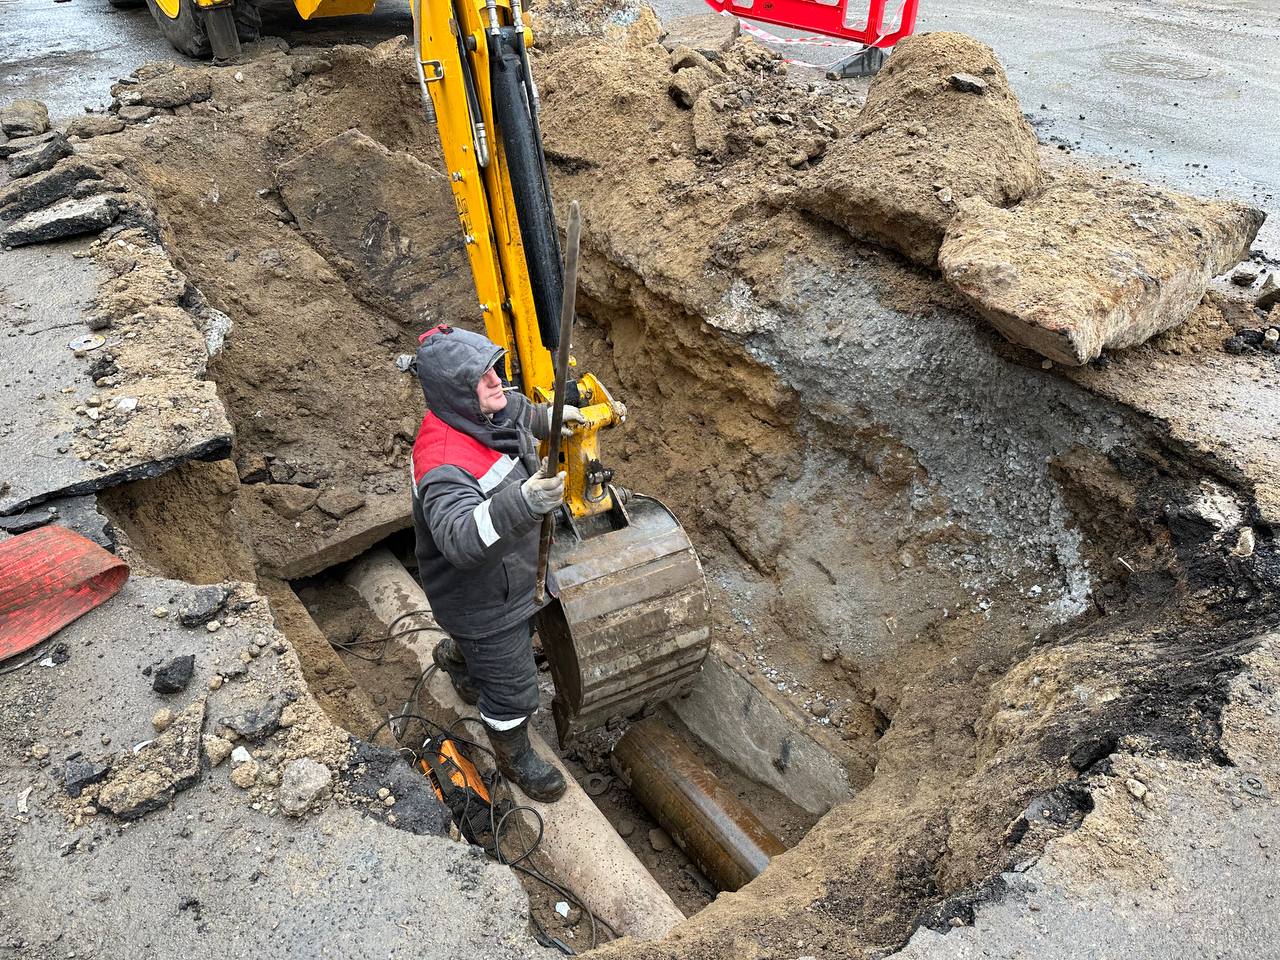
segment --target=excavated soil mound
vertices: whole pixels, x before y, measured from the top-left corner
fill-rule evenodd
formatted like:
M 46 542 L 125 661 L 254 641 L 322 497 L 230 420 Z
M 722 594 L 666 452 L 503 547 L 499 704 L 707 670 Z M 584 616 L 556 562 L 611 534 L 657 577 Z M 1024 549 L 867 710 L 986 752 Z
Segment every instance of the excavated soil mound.
M 1042 179 L 1035 134 L 1025 119 L 1002 67 L 989 46 L 957 33 L 931 33 L 912 36 L 898 45 L 882 71 L 872 81 L 864 108 L 852 133 L 831 146 L 831 160 L 804 184 L 800 202 L 805 208 L 858 236 L 889 246 L 918 263 L 930 266 L 936 259 L 943 234 L 961 199 L 975 195 L 1001 207 L 1017 202 L 1035 190 Z

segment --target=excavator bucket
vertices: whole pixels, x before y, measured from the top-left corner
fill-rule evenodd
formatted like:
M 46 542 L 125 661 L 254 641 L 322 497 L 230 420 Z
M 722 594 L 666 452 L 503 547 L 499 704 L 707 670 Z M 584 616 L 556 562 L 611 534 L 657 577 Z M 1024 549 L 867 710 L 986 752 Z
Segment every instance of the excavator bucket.
M 635 494 L 626 506 L 619 505 L 609 513 L 558 526 L 550 557 L 560 595 L 539 614 L 539 631 L 556 688 L 553 709 L 560 745 L 564 747 L 578 734 L 631 717 L 687 689 L 700 669 L 710 643 L 710 609 L 702 567 L 690 540 L 671 511 L 656 499 Z

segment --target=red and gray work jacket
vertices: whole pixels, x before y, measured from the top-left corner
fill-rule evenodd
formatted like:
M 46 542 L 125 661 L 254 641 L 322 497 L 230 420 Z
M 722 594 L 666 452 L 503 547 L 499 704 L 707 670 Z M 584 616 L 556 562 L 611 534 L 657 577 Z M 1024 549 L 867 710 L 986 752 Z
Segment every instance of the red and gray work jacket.
M 480 379 L 501 357 L 503 351 L 483 336 L 458 329 L 438 328 L 424 337 L 416 359 L 428 409 L 418 432 L 412 453 L 413 507 L 419 577 L 439 626 L 454 636 L 481 638 L 512 628 L 537 610 L 534 599 L 540 520 L 525 503 L 520 487 L 536 466 L 536 441 L 544 439 L 550 425 L 545 405 L 534 405 L 519 393 L 508 393 L 507 408 L 490 418 L 480 412 L 476 389 Z

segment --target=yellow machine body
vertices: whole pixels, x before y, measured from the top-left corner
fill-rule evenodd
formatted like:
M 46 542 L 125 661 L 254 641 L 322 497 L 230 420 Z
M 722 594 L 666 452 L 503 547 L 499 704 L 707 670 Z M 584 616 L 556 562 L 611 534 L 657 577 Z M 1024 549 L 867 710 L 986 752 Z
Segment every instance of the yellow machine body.
M 372 13 L 377 0 L 294 0 L 294 6 L 301 17 L 307 20 L 321 18 L 354 15 L 366 15 Z

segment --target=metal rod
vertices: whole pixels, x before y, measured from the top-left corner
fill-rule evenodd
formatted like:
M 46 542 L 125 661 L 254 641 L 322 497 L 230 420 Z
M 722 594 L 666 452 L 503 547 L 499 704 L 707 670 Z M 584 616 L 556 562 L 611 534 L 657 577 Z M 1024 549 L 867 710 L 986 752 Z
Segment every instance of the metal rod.
M 703 872 L 720 890 L 735 891 L 763 872 L 772 857 L 785 852 L 785 847 L 738 798 L 724 787 L 699 759 L 670 729 L 653 717 L 635 723 L 613 749 L 610 762 L 621 780 Z
M 574 319 L 581 226 L 579 205 L 576 200 L 570 203 L 568 220 L 563 293 L 561 309 L 559 346 L 556 360 L 547 470 L 558 472 L 561 434 L 572 328 Z M 544 516 L 540 538 L 535 602 L 540 605 L 546 600 L 546 578 L 549 559 L 550 543 L 555 523 L 554 510 Z

